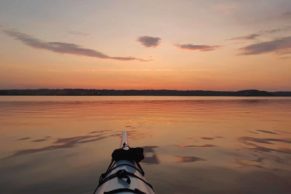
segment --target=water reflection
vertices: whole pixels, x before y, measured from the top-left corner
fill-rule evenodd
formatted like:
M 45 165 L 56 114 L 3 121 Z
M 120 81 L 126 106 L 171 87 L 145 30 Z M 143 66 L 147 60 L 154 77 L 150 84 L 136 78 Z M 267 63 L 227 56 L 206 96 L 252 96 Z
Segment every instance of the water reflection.
M 29 137 L 23 137 L 16 140 L 21 141 L 32 139 Z
M 22 155 L 35 153 L 40 152 L 55 150 L 59 149 L 72 148 L 79 144 L 89 143 L 92 142 L 99 141 L 106 138 L 113 137 L 118 137 L 121 135 L 118 133 L 106 130 L 101 130 L 99 131 L 94 131 L 89 133 L 85 135 L 71 137 L 61 138 L 56 139 L 51 145 L 46 146 L 38 148 L 26 149 L 19 150 L 14 153 L 10 156 L 8 158 L 14 157 Z M 51 137 L 47 135 L 47 137 L 39 139 L 32 140 L 32 142 L 42 142 L 47 140 Z M 25 139 L 23 138 L 19 138 L 23 140 Z M 27 139 L 26 137 L 25 140 Z
M 60 194 L 66 193 L 75 194 L 91 193 L 96 185 L 99 175 L 107 167 L 113 149 L 119 147 L 120 141 L 119 137 L 121 129 L 126 129 L 129 133 L 129 143 L 133 146 L 144 146 L 145 158 L 142 164 L 146 172 L 148 180 L 155 186 L 157 193 L 175 194 L 180 193 L 227 194 L 225 193 L 287 194 L 291 193 L 290 183 L 291 177 L 290 167 L 291 163 L 291 99 L 269 98 L 262 98 L 246 99 L 242 98 L 144 97 L 46 97 L 42 98 L 38 97 L 18 97 L 17 101 L 0 99 L 0 121 L 2 128 L 0 132 L 0 193 L 19 194 L 27 193 Z
M 179 163 L 189 163 L 193 162 L 204 161 L 204 159 L 198 157 L 192 156 L 176 156 L 178 164 Z
M 291 144 L 291 139 L 287 139 L 271 138 L 264 138 L 250 137 L 244 136 L 246 137 L 241 137 L 239 140 L 243 143 L 249 145 L 254 145 L 252 144 L 253 142 L 258 143 L 269 144 L 273 144 L 277 142 L 287 143 Z
M 156 154 L 155 149 L 158 147 L 156 146 L 146 146 L 142 147 L 144 148 L 144 155 L 145 157 L 143 161 L 142 161 L 143 163 L 152 164 L 159 164 L 160 162 L 158 158 L 157 153 Z
M 39 142 L 43 142 L 48 140 L 49 138 L 50 140 L 50 136 L 47 136 L 43 138 L 35 139 L 31 140 L 31 142 L 37 142 L 35 143 Z
M 270 134 L 279 134 L 275 132 L 270 130 L 255 130 L 258 132 Z
M 216 138 L 212 137 L 201 137 L 201 139 L 208 140 L 214 140 Z
M 210 144 L 204 144 L 200 145 L 184 145 L 180 147 L 185 147 L 192 148 L 190 147 L 196 148 L 194 147 L 199 148 L 201 148 L 205 147 L 203 148 L 212 147 L 216 147 L 216 145 Z

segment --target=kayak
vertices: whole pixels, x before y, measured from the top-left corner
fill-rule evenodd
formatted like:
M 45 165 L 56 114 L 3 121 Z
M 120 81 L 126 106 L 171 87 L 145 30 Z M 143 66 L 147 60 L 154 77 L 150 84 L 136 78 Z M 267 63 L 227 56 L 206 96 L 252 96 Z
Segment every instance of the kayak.
M 140 162 L 144 159 L 143 148 L 133 148 L 129 147 L 127 139 L 127 135 L 126 131 L 122 131 L 121 144 L 120 148 L 114 150 L 112 154 L 112 159 L 110 163 L 106 172 L 102 173 L 99 179 L 99 182 L 93 194 L 154 194 L 154 190 L 152 185 L 145 179 L 145 174 L 140 164 Z

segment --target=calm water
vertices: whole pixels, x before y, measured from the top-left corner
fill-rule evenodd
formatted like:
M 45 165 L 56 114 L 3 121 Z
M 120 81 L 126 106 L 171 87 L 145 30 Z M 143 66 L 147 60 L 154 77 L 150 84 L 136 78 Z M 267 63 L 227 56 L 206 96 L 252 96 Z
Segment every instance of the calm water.
M 129 143 L 133 146 L 145 146 L 146 158 L 143 164 L 147 178 L 154 186 L 157 194 L 181 194 L 185 193 L 210 194 L 291 194 L 291 98 L 247 98 L 229 97 L 225 98 L 209 97 L 0 97 L 0 193 L 12 194 L 16 193 L 27 194 L 90 194 L 94 190 L 100 173 L 106 169 L 110 159 L 111 151 L 120 144 L 119 134 L 122 129 L 126 129 L 129 133 Z

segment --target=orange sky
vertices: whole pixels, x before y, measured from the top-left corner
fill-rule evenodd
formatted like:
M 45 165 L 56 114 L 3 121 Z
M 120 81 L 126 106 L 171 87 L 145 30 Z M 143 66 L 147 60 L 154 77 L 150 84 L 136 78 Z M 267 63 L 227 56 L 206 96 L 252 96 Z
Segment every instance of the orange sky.
M 291 90 L 291 24 L 291 2 L 287 0 L 245 1 L 231 1 L 227 0 L 213 1 L 128 1 L 115 1 L 107 0 L 100 1 L 86 0 L 82 1 L 72 0 L 56 1 L 30 0 L 25 2 L 5 1 L 0 2 L 0 88 L 59 88 L 134 89 L 200 89 L 223 90 L 255 89 L 272 90 Z

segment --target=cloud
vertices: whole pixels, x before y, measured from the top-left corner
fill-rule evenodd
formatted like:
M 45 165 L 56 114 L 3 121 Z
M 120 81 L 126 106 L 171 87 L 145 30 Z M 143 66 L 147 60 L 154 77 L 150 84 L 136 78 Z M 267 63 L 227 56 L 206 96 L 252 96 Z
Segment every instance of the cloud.
M 243 36 L 236 37 L 229 39 L 232 40 L 251 40 L 255 39 L 260 36 L 262 35 L 258 33 L 254 33 L 252 34 L 251 34 Z
M 161 38 L 157 37 L 146 36 L 142 36 L 137 39 L 143 46 L 148 47 L 157 47 L 160 43 Z
M 215 45 L 202 45 L 186 44 L 179 44 L 175 46 L 179 47 L 178 48 L 190 50 L 206 51 L 211 51 L 215 50 L 221 46 Z
M 287 19 L 291 18 L 291 11 L 287 11 L 283 13 L 282 16 L 282 17 Z
M 291 52 L 291 36 L 287 37 L 282 38 L 264 42 L 252 44 L 248 46 L 244 47 L 239 50 L 241 50 L 243 55 L 253 55 L 258 54 L 271 53 L 273 52 L 279 54 L 290 54 Z
M 263 33 L 270 34 L 281 32 L 288 31 L 291 29 L 291 26 L 287 26 L 280 28 L 276 28 L 268 30 L 262 31 Z
M 261 36 L 268 34 L 272 34 L 282 32 L 289 31 L 291 28 L 291 26 L 284 26 L 286 27 L 279 28 L 275 28 L 267 30 L 262 30 L 256 33 L 248 34 L 249 35 L 240 36 L 229 39 L 230 40 L 253 40 Z
M 82 56 L 92 57 L 104 59 L 110 59 L 122 61 L 130 61 L 135 60 L 142 61 L 146 61 L 146 60 L 138 58 L 132 57 L 122 57 L 110 56 L 101 52 L 91 49 L 82 47 L 76 44 L 71 43 L 59 42 L 46 42 L 33 37 L 24 33 L 19 32 L 11 30 L 4 30 L 5 33 L 10 36 L 20 41 L 26 45 L 34 48 L 47 50 L 58 53 L 65 54 L 79 55 Z

